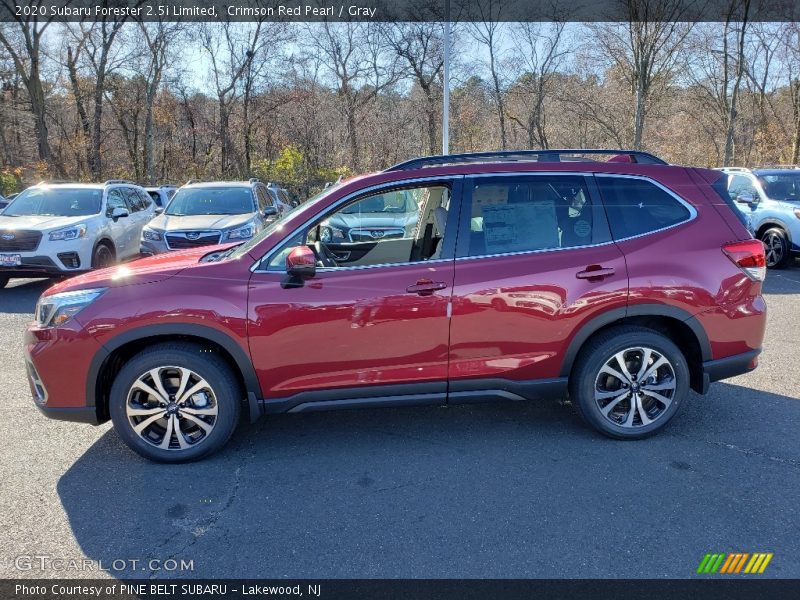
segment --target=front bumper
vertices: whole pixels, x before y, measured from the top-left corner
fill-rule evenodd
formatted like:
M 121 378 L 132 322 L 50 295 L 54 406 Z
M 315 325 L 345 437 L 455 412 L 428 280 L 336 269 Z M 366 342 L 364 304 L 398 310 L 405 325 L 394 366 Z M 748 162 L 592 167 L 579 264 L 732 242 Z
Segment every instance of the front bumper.
M 87 398 L 94 398 L 87 393 L 88 385 L 94 385 L 88 367 L 96 354 L 102 351 L 102 346 L 89 335 L 76 320 L 72 319 L 63 326 L 56 328 L 40 328 L 33 324 L 25 331 L 25 356 L 28 379 L 34 404 L 42 413 L 51 418 L 97 424 L 98 420 L 95 406 L 87 404 Z
M 25 251 L 3 250 L 1 254 L 20 254 L 21 265 L 12 267 L 0 266 L 0 275 L 12 277 L 47 277 L 51 276 L 81 273 L 91 270 L 93 246 L 90 240 L 85 239 L 65 241 L 49 241 L 46 233 L 36 249 L 31 251 Z

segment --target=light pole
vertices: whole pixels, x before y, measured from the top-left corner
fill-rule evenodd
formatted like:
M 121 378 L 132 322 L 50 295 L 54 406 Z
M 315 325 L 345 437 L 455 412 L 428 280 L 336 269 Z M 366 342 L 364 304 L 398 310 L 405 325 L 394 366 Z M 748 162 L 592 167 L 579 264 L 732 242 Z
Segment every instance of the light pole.
M 442 133 L 442 155 L 449 155 L 449 78 L 450 56 L 450 30 L 451 26 L 450 19 L 450 0 L 445 0 L 444 61 L 443 88 L 443 110 Z

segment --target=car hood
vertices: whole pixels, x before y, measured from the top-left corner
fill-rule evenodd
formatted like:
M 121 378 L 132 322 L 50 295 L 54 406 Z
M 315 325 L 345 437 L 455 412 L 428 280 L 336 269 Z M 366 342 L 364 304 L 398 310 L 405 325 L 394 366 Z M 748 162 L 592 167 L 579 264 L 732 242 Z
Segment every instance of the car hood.
M 4 230 L 8 229 L 23 230 L 38 230 L 42 231 L 66 227 L 83 222 L 91 218 L 96 215 L 87 215 L 75 217 L 53 216 L 42 215 L 24 216 L 9 216 L 0 214 L 0 229 Z
M 335 227 L 346 229 L 350 229 L 354 227 L 371 228 L 381 228 L 398 227 L 402 228 L 416 221 L 417 217 L 417 213 L 360 213 L 348 214 L 340 212 L 329 219 L 329 224 Z
M 170 231 L 201 230 L 225 230 L 246 224 L 254 218 L 254 213 L 246 213 L 248 214 L 226 215 L 191 215 L 181 216 L 162 214 L 153 219 L 148 225 L 149 228 Z
M 94 271 L 74 277 L 57 284 L 46 291 L 45 295 L 82 289 L 120 287 L 131 285 L 162 281 L 176 275 L 188 267 L 196 265 L 201 257 L 213 251 L 218 251 L 232 245 L 227 244 L 222 246 L 208 246 L 182 251 L 161 254 L 105 269 Z

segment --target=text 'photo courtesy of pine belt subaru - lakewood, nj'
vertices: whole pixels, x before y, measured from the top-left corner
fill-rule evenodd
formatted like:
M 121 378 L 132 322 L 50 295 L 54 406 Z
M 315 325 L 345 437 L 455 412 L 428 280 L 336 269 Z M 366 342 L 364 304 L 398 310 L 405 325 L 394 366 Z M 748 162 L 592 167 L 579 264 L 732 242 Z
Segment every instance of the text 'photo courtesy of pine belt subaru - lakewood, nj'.
M 42 295 L 25 340 L 28 372 L 35 404 L 50 417 L 98 423 L 111 419 L 118 434 L 135 451 L 155 461 L 177 462 L 201 458 L 221 448 L 231 436 L 243 410 L 252 421 L 264 414 L 370 406 L 392 406 L 569 397 L 585 421 L 606 435 L 621 439 L 642 438 L 663 428 L 689 398 L 690 390 L 705 394 L 711 382 L 755 369 L 765 330 L 766 309 L 761 288 L 766 272 L 764 246 L 751 235 L 727 194 L 723 172 L 669 165 L 652 155 L 635 151 L 552 150 L 486 153 L 420 158 L 330 186 L 245 242 L 167 253 L 60 282 Z M 329 235 L 331 226 L 370 230 L 380 206 L 405 224 L 403 236 Z
M 143 188 L 124 180 L 111 180 L 101 184 L 59 183 L 41 183 L 22 192 L 0 213 L 0 288 L 4 287 L 10 278 L 25 277 L 49 277 L 75 274 L 112 265 L 116 262 L 138 257 L 140 236 L 144 226 L 155 216 L 155 203 Z

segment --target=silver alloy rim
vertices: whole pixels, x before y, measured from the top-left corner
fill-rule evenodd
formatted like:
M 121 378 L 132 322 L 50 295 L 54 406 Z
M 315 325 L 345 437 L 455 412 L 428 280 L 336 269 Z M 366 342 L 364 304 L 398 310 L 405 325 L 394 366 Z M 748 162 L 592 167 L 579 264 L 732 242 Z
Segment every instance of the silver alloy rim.
M 142 440 L 160 449 L 178 451 L 193 447 L 201 443 L 210 435 L 217 421 L 218 405 L 215 393 L 209 383 L 196 373 L 183 367 L 173 366 L 164 366 L 151 369 L 139 376 L 130 388 L 126 402 L 126 412 L 131 428 Z
M 637 428 L 649 425 L 663 416 L 673 402 L 676 389 L 676 380 L 674 368 L 664 355 L 649 347 L 630 347 L 613 355 L 600 370 L 596 378 L 594 388 L 594 399 L 602 415 L 613 424 L 626 428 Z
M 763 241 L 766 251 L 766 261 L 768 266 L 773 266 L 781 261 L 783 257 L 783 246 L 782 241 L 777 234 L 772 233 L 764 236 Z

